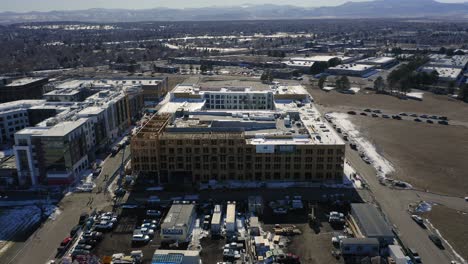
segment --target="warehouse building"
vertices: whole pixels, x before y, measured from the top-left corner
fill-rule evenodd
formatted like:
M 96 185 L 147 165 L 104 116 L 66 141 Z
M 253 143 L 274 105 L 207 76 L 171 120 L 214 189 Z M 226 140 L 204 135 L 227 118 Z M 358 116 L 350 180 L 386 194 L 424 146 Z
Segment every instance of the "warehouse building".
M 353 64 L 344 64 L 333 67 L 327 68 L 326 72 L 333 75 L 341 75 L 350 76 L 361 77 L 366 78 L 376 73 L 376 68 L 375 66 L 360 64 L 351 63 Z
M 161 237 L 162 241 L 167 242 L 186 242 L 189 237 L 191 233 L 194 222 L 196 218 L 195 205 L 191 203 L 185 202 L 179 203 L 174 203 L 171 207 L 162 224 L 161 225 Z
M 394 235 L 389 224 L 385 221 L 382 215 L 374 205 L 363 203 L 355 203 L 351 205 L 351 214 L 353 223 L 357 226 L 358 230 L 362 236 L 369 238 L 376 238 L 379 242 L 381 247 L 393 244 L 394 239 Z
M 380 69 L 387 69 L 392 67 L 399 63 L 398 62 L 395 58 L 391 57 L 371 57 L 356 61 L 356 63 L 366 65 L 370 65 Z
M 296 181 L 341 183 L 343 179 L 343 167 L 345 148 L 344 142 L 324 120 L 319 112 L 311 102 L 310 97 L 302 86 L 270 86 L 259 83 L 244 85 L 237 83 L 215 87 L 211 81 L 211 86 L 182 85 L 174 89 L 164 100 L 158 114 L 153 116 L 148 122 L 132 139 L 132 168 L 141 175 L 156 176 L 161 184 L 173 182 L 189 184 L 207 182 L 211 180 L 222 181 L 234 180 L 239 181 Z

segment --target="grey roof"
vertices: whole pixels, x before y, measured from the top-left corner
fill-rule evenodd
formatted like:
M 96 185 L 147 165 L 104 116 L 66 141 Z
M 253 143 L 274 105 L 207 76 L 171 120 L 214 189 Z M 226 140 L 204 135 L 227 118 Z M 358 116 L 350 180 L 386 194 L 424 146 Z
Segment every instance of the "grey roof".
M 351 204 L 351 211 L 352 215 L 357 222 L 361 229 L 364 235 L 368 237 L 393 237 L 394 235 L 388 223 L 384 219 L 380 212 L 378 211 L 376 207 L 370 204 L 360 203 Z
M 379 245 L 379 242 L 377 238 L 345 238 L 343 239 L 342 240 L 342 244 L 345 245 Z
M 180 203 L 178 204 L 173 204 L 170 209 L 162 225 L 163 228 L 170 228 L 178 226 L 188 226 L 190 223 L 192 214 L 195 208 L 195 204 L 184 203 Z

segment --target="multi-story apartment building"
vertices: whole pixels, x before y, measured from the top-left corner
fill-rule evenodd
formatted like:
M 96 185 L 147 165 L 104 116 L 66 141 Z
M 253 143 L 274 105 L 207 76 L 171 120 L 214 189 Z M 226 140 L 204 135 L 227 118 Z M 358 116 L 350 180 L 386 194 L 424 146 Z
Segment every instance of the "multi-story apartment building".
M 76 176 L 89 167 L 89 162 L 87 152 L 88 142 L 93 141 L 92 130 L 92 123 L 89 119 L 81 118 L 75 121 L 66 121 L 50 127 L 33 127 L 24 129 L 15 134 L 15 145 L 14 150 L 16 158 L 16 162 L 19 182 L 22 185 L 34 185 L 39 183 L 52 184 L 67 184 L 73 182 Z
M 15 133 L 20 130 L 30 125 L 29 118 L 28 109 L 36 105 L 44 104 L 44 100 L 21 100 L 17 101 L 0 104 L 0 144 L 8 143 L 13 141 Z
M 211 87 L 183 85 L 174 89 L 159 111 L 132 139 L 132 167 L 135 173 L 155 178 L 161 183 L 199 183 L 211 180 L 284 181 L 342 182 L 345 144 L 327 123 L 323 121 L 320 114 L 310 101 L 309 94 L 300 86 L 252 87 L 242 89 L 226 87 Z M 260 90 L 262 96 L 257 103 L 244 108 L 234 108 L 227 98 L 237 96 L 240 91 L 253 98 Z M 219 103 L 215 101 L 216 107 L 212 107 L 212 95 L 219 95 Z M 272 99 L 268 101 L 270 94 Z
M 43 94 L 43 86 L 48 83 L 48 79 L 39 77 L 28 77 L 12 80 L 14 79 L 10 79 L 2 84 L 0 81 L 0 103 L 28 99 L 41 99 Z
M 122 135 L 141 114 L 144 104 L 142 86 L 133 84 L 125 85 L 110 84 L 105 81 L 94 81 L 72 80 L 61 84 L 65 87 L 49 91 L 47 99 L 52 101 L 39 100 L 35 101 L 16 102 L 14 111 L 22 111 L 22 116 L 15 112 L 5 104 L 0 105 L 0 119 L 2 115 L 1 108 L 5 105 L 6 120 L 10 120 L 9 115 L 13 118 L 24 118 L 24 122 L 14 135 L 15 141 L 14 151 L 17 158 L 16 160 L 19 184 L 23 185 L 46 184 L 67 184 L 75 180 L 95 159 L 98 151 L 107 150 L 113 141 Z

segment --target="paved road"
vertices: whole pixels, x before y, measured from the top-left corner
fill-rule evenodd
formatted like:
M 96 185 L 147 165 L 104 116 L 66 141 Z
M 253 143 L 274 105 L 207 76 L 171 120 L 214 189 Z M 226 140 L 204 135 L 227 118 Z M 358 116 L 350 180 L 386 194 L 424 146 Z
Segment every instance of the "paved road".
M 15 243 L 7 252 L 0 257 L 0 263 L 11 264 L 29 264 L 33 263 L 38 264 L 46 263 L 49 260 L 54 259 L 56 249 L 62 240 L 67 237 L 71 228 L 77 224 L 79 216 L 82 212 L 90 212 L 94 209 L 101 210 L 107 210 L 111 209 L 112 202 L 110 196 L 104 192 L 96 193 L 99 187 L 106 186 L 104 174 L 113 175 L 115 171 L 119 169 L 123 155 L 121 150 L 115 157 L 110 157 L 105 160 L 101 175 L 96 181 L 97 186 L 92 193 L 75 193 L 64 197 L 58 205 L 62 213 L 57 216 L 55 220 L 47 220 L 27 241 Z M 130 149 L 128 146 L 124 154 L 127 158 L 130 154 Z M 86 204 L 93 198 L 93 201 L 91 205 Z
M 468 212 L 468 207 L 466 203 L 462 198 L 456 197 L 450 197 L 410 190 L 397 190 L 381 185 L 378 181 L 376 175 L 376 170 L 368 164 L 364 163 L 357 152 L 348 148 L 346 158 L 361 176 L 365 178 L 375 199 L 388 219 L 397 229 L 404 244 L 409 247 L 414 248 L 418 251 L 421 256 L 423 263 L 433 264 L 450 263 L 451 260 L 456 260 L 452 252 L 447 249 L 442 251 L 434 245 L 428 238 L 429 231 L 422 228 L 412 220 L 407 210 L 409 204 L 418 202 L 422 200 L 443 204 L 449 207 Z

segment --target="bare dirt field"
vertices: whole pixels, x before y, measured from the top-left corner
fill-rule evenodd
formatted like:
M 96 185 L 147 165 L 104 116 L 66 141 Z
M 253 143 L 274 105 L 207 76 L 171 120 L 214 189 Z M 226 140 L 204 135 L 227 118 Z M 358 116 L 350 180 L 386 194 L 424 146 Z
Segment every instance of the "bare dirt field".
M 375 145 L 377 150 L 394 165 L 396 171 L 393 177 L 408 182 L 417 188 L 439 193 L 464 197 L 468 195 L 468 181 L 466 181 L 466 173 L 468 166 L 466 159 L 468 155 L 468 128 L 463 124 L 468 122 L 468 104 L 450 99 L 444 96 L 425 93 L 423 101 L 403 100 L 387 95 L 359 93 L 355 95 L 347 95 L 332 91 L 328 93 L 317 89 L 310 89 L 311 93 L 317 103 L 326 111 L 338 111 L 345 112 L 351 109 L 361 110 L 365 108 L 379 109 L 388 114 L 393 114 L 401 112 L 446 116 L 450 119 L 458 121 L 462 124 L 445 126 L 436 124 L 419 123 L 408 120 L 399 120 L 367 117 L 369 116 L 352 116 L 351 120 L 366 137 Z
M 357 116 L 353 116 L 351 120 L 385 157 L 394 164 L 395 172 L 393 176 L 397 179 L 408 182 L 416 188 L 438 193 L 453 195 L 463 197 L 467 195 L 468 185 L 466 174 L 468 167 L 466 160 L 468 153 L 468 128 L 460 126 L 444 126 L 436 124 L 418 123 L 413 121 L 376 118 Z
M 335 91 L 325 92 L 317 88 L 313 88 L 308 90 L 316 102 L 324 107 L 332 107 L 338 110 L 342 110 L 372 108 L 384 110 L 391 113 L 408 112 L 420 114 L 441 115 L 446 116 L 453 120 L 468 122 L 468 104 L 448 97 L 443 95 L 435 95 L 428 92 L 424 92 L 423 101 L 409 100 L 404 100 L 388 95 L 376 94 L 373 92 L 367 92 L 363 90 L 357 94 L 353 95 L 342 94 Z
M 468 214 L 466 213 L 457 211 L 444 206 L 435 205 L 430 212 L 424 213 L 423 217 L 427 217 L 434 226 L 436 228 L 440 231 L 443 237 L 450 238 L 450 243 L 455 249 L 465 260 L 468 259 L 468 246 L 467 242 L 468 232 Z

